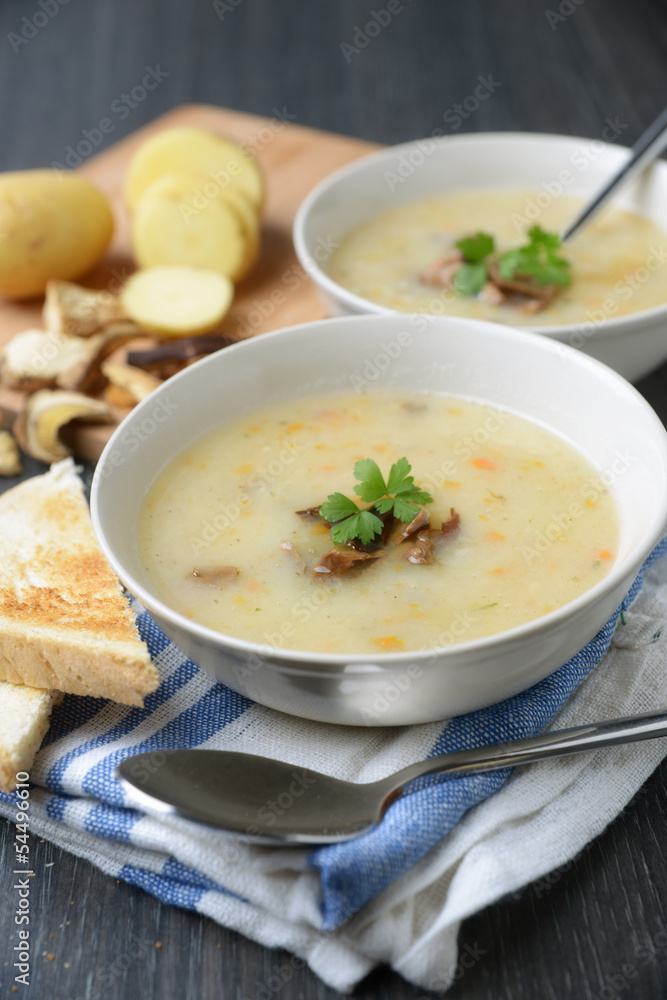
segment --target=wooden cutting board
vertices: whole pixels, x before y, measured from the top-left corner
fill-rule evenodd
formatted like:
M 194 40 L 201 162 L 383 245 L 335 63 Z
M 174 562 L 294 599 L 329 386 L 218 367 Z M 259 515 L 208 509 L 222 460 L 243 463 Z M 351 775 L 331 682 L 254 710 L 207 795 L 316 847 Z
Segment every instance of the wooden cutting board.
M 135 268 L 131 251 L 129 221 L 122 194 L 126 171 L 133 154 L 145 139 L 161 130 L 176 126 L 195 126 L 214 130 L 246 145 L 255 154 L 266 176 L 267 196 L 262 222 L 262 248 L 259 263 L 239 286 L 224 327 L 232 336 L 245 338 L 282 327 L 326 316 L 312 283 L 298 263 L 292 246 L 291 229 L 297 207 L 311 188 L 333 170 L 378 148 L 374 144 L 293 124 L 280 116 L 280 108 L 271 119 L 204 105 L 186 105 L 169 112 L 83 164 L 78 170 L 110 198 L 117 223 L 113 240 L 103 262 L 80 282 L 90 287 L 117 291 Z M 116 424 L 102 426 L 70 424 L 63 435 L 79 457 L 96 460 L 125 411 L 116 411 Z M 41 327 L 42 299 L 24 303 L 0 302 L 0 347 L 16 333 L 30 327 Z M 0 403 L 4 416 L 4 426 L 9 426 L 24 403 L 25 395 L 0 386 Z

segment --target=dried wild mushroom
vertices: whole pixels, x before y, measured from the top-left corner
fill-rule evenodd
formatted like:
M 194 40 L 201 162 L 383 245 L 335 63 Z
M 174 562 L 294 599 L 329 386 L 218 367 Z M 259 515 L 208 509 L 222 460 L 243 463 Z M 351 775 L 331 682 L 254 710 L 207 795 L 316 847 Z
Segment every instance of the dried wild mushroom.
M 23 468 L 20 453 L 16 441 L 12 435 L 8 430 L 0 430 L 0 476 L 9 477 L 20 475 Z
M 558 286 L 554 284 L 540 285 L 531 275 L 517 275 L 512 278 L 503 278 L 497 265 L 493 263 L 488 267 L 489 280 L 498 290 L 506 296 L 511 294 L 523 296 L 529 300 L 523 307 L 528 312 L 539 312 L 551 302 L 558 290 Z
M 319 505 L 310 507 L 299 510 L 295 512 L 298 516 L 303 517 L 310 517 L 322 519 L 321 518 L 320 512 L 321 508 L 321 504 Z
M 279 544 L 281 549 L 288 553 L 294 564 L 297 573 L 303 574 L 307 568 L 306 564 L 301 555 L 291 541 L 284 541 Z
M 142 335 L 137 326 L 129 321 L 121 321 L 110 324 L 103 332 L 94 335 L 86 341 L 91 345 L 89 354 L 77 365 L 72 367 L 58 378 L 59 388 L 84 392 L 92 392 L 104 380 L 101 371 L 101 365 L 115 350 Z
M 80 338 L 54 334 L 50 332 L 36 329 L 28 329 L 17 334 L 7 342 L 0 355 L 0 380 L 9 388 L 30 392 L 55 386 L 62 377 L 67 377 L 69 373 L 88 363 L 94 352 L 91 342 Z
M 492 281 L 487 281 L 487 282 L 480 293 L 480 299 L 488 304 L 496 306 L 502 305 L 507 299 L 507 294 Z
M 457 250 L 447 256 L 438 257 L 423 270 L 419 276 L 420 283 L 429 287 L 452 288 L 456 274 L 464 262 L 463 255 Z
M 79 419 L 92 422 L 110 422 L 113 418 L 111 411 L 106 403 L 92 399 L 80 393 L 58 390 L 43 389 L 28 397 L 23 411 L 16 419 L 14 426 L 14 433 L 21 446 L 29 455 L 43 462 L 50 463 L 69 457 L 73 452 L 58 438 L 60 429 L 74 419 Z
M 103 395 L 106 402 L 111 406 L 123 409 L 132 409 L 137 403 L 136 398 L 128 391 L 110 382 L 105 388 Z
M 123 318 L 123 310 L 119 298 L 108 291 L 91 290 L 67 281 L 52 280 L 47 283 L 43 311 L 43 321 L 48 330 L 56 334 L 84 338 L 89 337 L 111 323 Z
M 456 533 L 460 527 L 460 516 L 454 507 L 450 507 L 450 517 L 441 523 L 441 533 L 443 537 L 448 537 L 448 536 Z
M 127 358 L 129 364 L 151 371 L 155 369 L 159 372 L 164 365 L 176 364 L 181 367 L 186 363 L 215 352 L 236 342 L 232 337 L 221 334 L 205 334 L 189 337 L 175 339 L 161 343 L 153 347 L 142 350 L 130 352 Z
M 233 581 L 239 574 L 239 569 L 231 565 L 221 565 L 221 566 L 206 568 L 192 570 L 190 576 L 202 583 L 206 585 L 219 587 L 226 583 Z
M 385 555 L 385 551 L 365 552 L 350 548 L 343 550 L 334 548 L 323 555 L 313 569 L 313 574 L 317 576 L 322 575 L 342 575 L 360 563 L 381 558 Z
M 433 562 L 432 555 L 432 551 L 434 542 L 431 536 L 435 533 L 428 531 L 422 531 L 417 534 L 415 538 L 410 538 L 408 546 L 405 552 L 405 559 L 412 564 L 429 565 Z
M 162 384 L 162 380 L 142 369 L 126 363 L 106 360 L 101 365 L 101 372 L 109 381 L 114 386 L 126 391 L 133 399 L 132 405 L 145 399 L 157 388 Z
M 430 527 L 429 515 L 424 508 L 420 508 L 418 513 L 412 521 L 406 525 L 399 521 L 399 528 L 393 535 L 392 540 L 395 544 L 399 544 L 417 533 Z

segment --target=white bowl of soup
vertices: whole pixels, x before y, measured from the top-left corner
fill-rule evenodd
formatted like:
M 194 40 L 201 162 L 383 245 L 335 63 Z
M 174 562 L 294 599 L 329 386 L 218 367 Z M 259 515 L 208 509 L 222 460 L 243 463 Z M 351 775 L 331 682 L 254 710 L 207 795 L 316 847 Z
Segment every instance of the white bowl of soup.
M 263 705 L 310 719 L 354 725 L 400 725 L 437 720 L 498 702 L 539 681 L 569 659 L 594 636 L 614 612 L 664 528 L 667 515 L 667 436 L 655 413 L 631 385 L 606 366 L 562 344 L 496 324 L 453 318 L 393 315 L 340 317 L 296 326 L 227 348 L 182 371 L 133 410 L 111 438 L 98 464 L 92 490 L 92 518 L 102 546 L 119 577 L 181 650 L 217 679 Z M 394 506 L 371 543 L 354 547 L 335 541 L 318 507 L 337 492 L 365 513 L 376 506 L 359 498 L 356 462 L 374 461 L 393 503 L 403 487 L 422 490 L 416 516 Z
M 294 223 L 294 243 L 300 262 L 315 283 L 330 314 L 416 312 L 487 320 L 530 329 L 597 357 L 634 382 L 667 359 L 667 164 L 660 160 L 619 192 L 612 205 L 561 250 L 570 263 L 571 283 L 545 302 L 514 294 L 488 295 L 489 288 L 473 295 L 459 295 L 452 286 L 451 261 L 456 268 L 456 241 L 481 231 L 493 235 L 498 253 L 523 245 L 532 226 L 557 234 L 563 232 L 584 203 L 607 182 L 630 154 L 626 148 L 597 140 L 539 134 L 490 133 L 421 140 L 395 146 L 361 159 L 326 178 L 304 201 Z

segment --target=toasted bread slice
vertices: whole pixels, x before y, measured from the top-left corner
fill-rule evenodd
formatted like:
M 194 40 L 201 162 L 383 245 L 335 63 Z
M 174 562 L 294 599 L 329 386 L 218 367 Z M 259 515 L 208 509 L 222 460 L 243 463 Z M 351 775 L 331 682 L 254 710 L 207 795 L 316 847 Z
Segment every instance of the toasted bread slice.
M 59 692 L 0 682 L 0 791 L 9 792 L 16 786 L 16 775 L 30 772 L 33 760 L 48 729 L 52 709 L 63 698 Z
M 0 496 L 0 680 L 45 689 L 108 698 L 123 703 L 141 706 L 145 695 L 158 687 L 159 680 L 145 644 L 139 638 L 134 618 L 119 583 L 100 550 L 93 531 L 81 483 L 71 458 L 53 465 L 48 473 L 25 481 Z

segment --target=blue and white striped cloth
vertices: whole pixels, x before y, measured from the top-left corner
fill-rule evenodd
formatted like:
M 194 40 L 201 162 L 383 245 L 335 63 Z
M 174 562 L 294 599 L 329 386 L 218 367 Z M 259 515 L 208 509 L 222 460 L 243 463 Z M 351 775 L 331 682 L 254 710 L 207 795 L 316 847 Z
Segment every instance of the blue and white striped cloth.
M 49 732 L 32 770 L 31 830 L 166 902 L 203 913 L 266 944 L 285 947 L 308 960 L 318 974 L 337 989 L 349 989 L 378 962 L 389 961 L 406 976 L 432 989 L 445 989 L 456 962 L 457 914 L 440 929 L 444 936 L 425 945 L 446 910 L 449 874 L 435 869 L 456 842 L 473 837 L 454 865 L 459 877 L 470 859 L 477 816 L 487 823 L 485 838 L 500 834 L 492 818 L 499 808 L 511 814 L 513 789 L 531 786 L 531 771 L 554 776 L 551 790 L 531 792 L 530 808 L 521 808 L 522 821 L 533 823 L 538 798 L 548 810 L 586 775 L 592 756 L 534 766 L 512 777 L 505 771 L 417 785 L 392 806 L 378 829 L 356 842 L 314 849 L 254 847 L 179 819 L 149 815 L 125 806 L 123 790 L 113 776 L 117 762 L 139 751 L 198 746 L 264 754 L 354 780 L 369 781 L 429 755 L 533 735 L 551 724 L 559 726 L 659 707 L 650 686 L 664 684 L 664 669 L 650 651 L 659 644 L 667 568 L 656 560 L 667 551 L 664 539 L 647 562 L 651 584 L 639 598 L 644 570 L 627 596 L 614 647 L 606 656 L 621 608 L 577 656 L 536 686 L 503 703 L 445 722 L 395 729 L 349 729 L 297 720 L 254 704 L 211 679 L 175 648 L 143 609 L 137 609 L 139 627 L 162 679 L 142 710 L 91 698 L 68 696 L 55 711 Z M 549 852 L 549 831 L 544 835 L 542 857 L 522 867 L 522 855 L 529 856 L 514 817 L 514 839 L 504 871 L 515 870 L 511 879 L 487 875 L 483 891 L 467 884 L 464 910 L 519 886 L 572 856 L 621 809 L 664 754 L 663 741 L 634 750 L 625 785 L 615 765 L 609 794 L 592 820 Z M 16 810 L 15 796 L 0 795 L 0 814 L 11 818 Z M 634 639 L 624 644 L 617 636 L 627 628 Z M 593 668 L 605 657 L 605 679 Z M 416 937 L 418 922 L 431 929 Z M 564 774 L 577 776 L 563 786 Z

